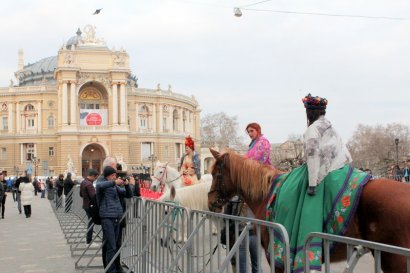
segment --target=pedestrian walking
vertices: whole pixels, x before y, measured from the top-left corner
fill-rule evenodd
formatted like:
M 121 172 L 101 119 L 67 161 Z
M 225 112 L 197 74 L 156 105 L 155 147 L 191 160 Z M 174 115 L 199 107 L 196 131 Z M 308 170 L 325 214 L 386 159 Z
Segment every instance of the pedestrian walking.
M 45 198 L 45 183 L 41 180 L 39 180 L 39 188 L 41 192 L 41 198 Z
M 17 190 L 16 193 L 16 199 L 18 204 L 17 207 L 20 215 L 22 213 L 21 200 L 21 192 L 19 188 L 20 185 L 22 181 L 22 177 L 20 177 L 16 179 L 15 186 Z
M 3 182 L 4 177 L 4 173 L 2 171 L 0 174 L 0 204 L 2 207 L 3 209 L 3 200 L 5 192 L 4 186 L 2 180 Z
M 2 172 L 0 175 L 0 183 L 1 183 L 3 187 L 3 191 L 1 205 L 1 218 L 4 219 L 5 217 L 5 205 L 6 201 L 7 193 L 9 190 L 8 183 L 5 178 L 5 174 Z
M 21 191 L 21 202 L 23 206 L 26 218 L 30 218 L 32 213 L 31 205 L 34 195 L 34 187 L 27 176 L 23 176 L 25 177 L 21 177 L 21 182 L 19 186 L 19 190 Z

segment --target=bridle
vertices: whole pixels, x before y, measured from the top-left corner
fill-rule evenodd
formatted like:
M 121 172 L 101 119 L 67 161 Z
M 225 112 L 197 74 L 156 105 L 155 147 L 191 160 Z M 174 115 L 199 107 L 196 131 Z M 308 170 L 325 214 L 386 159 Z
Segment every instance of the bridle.
M 208 195 L 214 193 L 212 192 L 216 192 L 217 196 L 217 200 L 216 201 L 211 203 L 210 206 L 211 211 L 214 211 L 214 209 L 222 209 L 223 205 L 224 205 L 228 195 L 227 195 L 225 190 L 224 192 L 225 185 L 223 179 L 224 175 L 223 171 L 225 166 L 225 155 L 222 160 L 215 165 L 218 169 L 218 173 L 214 174 L 216 175 L 216 189 L 213 190 L 208 193 Z
M 152 176 L 152 178 L 157 179 L 155 180 L 159 181 L 159 186 L 165 186 L 164 177 L 166 181 L 168 177 L 168 174 L 167 167 L 169 163 L 168 162 L 164 165 L 166 166 L 161 166 L 164 170 L 159 178 L 155 176 Z M 171 183 L 175 181 L 181 177 L 182 175 L 182 174 L 180 175 L 174 179 L 168 182 L 169 183 Z

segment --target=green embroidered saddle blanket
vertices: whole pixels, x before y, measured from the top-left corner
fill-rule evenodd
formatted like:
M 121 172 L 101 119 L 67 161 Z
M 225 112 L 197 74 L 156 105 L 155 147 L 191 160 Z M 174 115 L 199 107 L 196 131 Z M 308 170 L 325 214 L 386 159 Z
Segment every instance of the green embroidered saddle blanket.
M 361 193 L 364 186 L 371 178 L 368 174 L 355 169 L 346 164 L 343 168 L 331 172 L 325 178 L 317 187 L 315 196 L 309 196 L 307 193 L 308 181 L 308 172 L 306 164 L 304 164 L 289 173 L 279 176 L 272 185 L 270 190 L 271 194 L 270 200 L 267 205 L 267 220 L 282 224 L 286 229 L 289 236 L 290 245 L 291 273 L 303 272 L 304 260 L 303 246 L 308 234 L 312 232 L 320 232 L 338 235 L 344 235 L 357 209 Z M 309 252 L 310 270 L 321 270 L 322 258 L 322 242 L 318 237 L 311 241 Z M 275 234 L 274 247 L 270 246 L 269 251 L 274 251 L 275 259 L 275 265 L 280 268 L 283 268 L 284 259 L 284 248 L 283 239 L 279 234 Z M 331 250 L 335 246 L 331 244 Z

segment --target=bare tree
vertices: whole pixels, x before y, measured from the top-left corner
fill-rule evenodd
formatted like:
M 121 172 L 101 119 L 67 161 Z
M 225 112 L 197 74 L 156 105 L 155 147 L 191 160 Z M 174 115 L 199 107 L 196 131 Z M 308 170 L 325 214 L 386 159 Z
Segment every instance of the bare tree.
M 203 117 L 201 121 L 201 131 L 202 145 L 211 147 L 216 146 L 220 148 L 220 149 L 229 148 L 237 150 L 242 150 L 245 144 L 242 137 L 237 133 L 242 131 L 239 128 L 238 122 L 236 116 L 229 116 L 223 112 L 219 112 L 221 113 L 209 114 Z
M 399 161 L 399 165 L 403 165 L 409 158 L 410 147 L 409 149 L 410 132 L 409 127 L 404 125 L 394 123 L 394 124 L 372 126 L 360 124 L 347 144 L 349 150 L 353 159 L 353 165 L 358 168 L 369 169 L 376 175 L 389 175 L 388 172 L 392 165 L 396 165 L 396 151 L 395 138 L 399 139 L 399 147 L 398 151 Z

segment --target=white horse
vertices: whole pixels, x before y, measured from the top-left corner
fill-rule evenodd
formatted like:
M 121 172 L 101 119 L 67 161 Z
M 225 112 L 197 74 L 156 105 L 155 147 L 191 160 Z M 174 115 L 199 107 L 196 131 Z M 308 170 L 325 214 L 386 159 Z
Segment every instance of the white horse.
M 157 191 L 161 185 L 165 187 L 163 192 L 166 192 L 172 185 L 176 189 L 181 188 L 186 186 L 182 179 L 182 175 L 174 168 L 168 165 L 170 163 L 162 163 L 157 161 L 154 171 L 154 173 L 151 177 L 152 182 L 151 185 L 151 190 Z M 212 175 L 208 174 L 203 175 L 199 181 L 199 183 L 204 182 L 212 182 Z
M 208 193 L 210 190 L 213 181 L 206 181 L 208 182 L 199 183 L 188 187 L 176 188 L 172 187 L 171 190 L 166 191 L 157 201 L 164 202 L 170 201 L 175 203 L 180 206 L 184 207 L 188 210 L 198 210 L 209 211 L 208 204 Z M 213 235 L 217 234 L 217 230 L 213 222 L 212 229 L 212 233 Z M 182 240 L 186 241 L 186 235 L 185 233 Z

